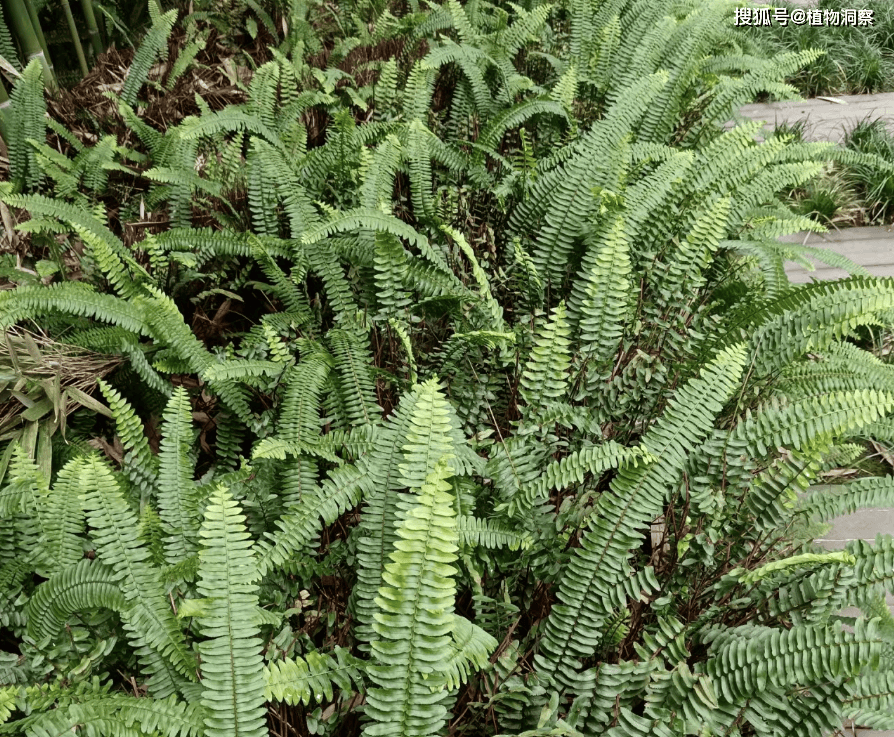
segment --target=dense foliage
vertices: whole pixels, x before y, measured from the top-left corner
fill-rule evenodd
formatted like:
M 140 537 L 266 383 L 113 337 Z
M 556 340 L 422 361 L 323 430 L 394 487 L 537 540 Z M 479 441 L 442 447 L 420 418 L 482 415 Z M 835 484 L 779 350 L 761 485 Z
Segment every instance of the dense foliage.
M 893 538 L 822 554 L 809 545 L 812 523 L 861 506 L 894 504 L 894 478 L 868 476 L 829 489 L 811 486 L 861 453 L 861 440 L 894 435 L 893 369 L 846 339 L 864 325 L 888 324 L 894 311 L 894 280 L 871 278 L 836 255 L 776 241 L 778 236 L 818 226 L 775 199 L 817 175 L 828 161 L 883 167 L 872 155 L 779 137 L 757 143 L 758 123 L 723 129 L 734 108 L 761 93 L 794 94 L 781 80 L 816 57 L 811 51 L 764 60 L 739 49 L 725 2 L 632 0 L 418 5 L 311 5 L 204 8 L 182 19 L 150 2 L 151 27 L 92 132 L 78 136 L 50 115 L 36 62 L 25 68 L 12 93 L 9 181 L 2 185 L 3 216 L 33 259 L 6 271 L 18 284 L 0 294 L 0 323 L 9 336 L 10 426 L 0 513 L 0 733 L 32 735 L 436 735 L 820 735 L 847 717 L 892 727 L 894 622 L 883 601 L 894 577 Z M 246 76 L 229 62 L 245 101 L 195 98 L 196 114 L 155 126 L 145 119 L 164 90 L 201 73 L 202 48 L 263 37 L 268 57 Z M 782 264 L 813 255 L 853 270 L 846 281 L 792 287 Z M 88 386 L 61 370 L 43 374 L 60 355 L 90 357 L 101 368 Z M 865 613 L 844 629 L 839 612 L 850 604 Z

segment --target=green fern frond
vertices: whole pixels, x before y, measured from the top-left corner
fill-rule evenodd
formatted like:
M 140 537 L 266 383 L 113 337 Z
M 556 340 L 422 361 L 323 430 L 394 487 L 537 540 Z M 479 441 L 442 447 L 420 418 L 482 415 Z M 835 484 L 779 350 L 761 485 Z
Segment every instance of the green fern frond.
M 353 209 L 338 216 L 309 230 L 302 235 L 302 242 L 306 245 L 310 245 L 339 233 L 350 232 L 357 230 L 369 230 L 389 233 L 399 238 L 406 240 L 420 248 L 425 248 L 429 246 L 428 241 L 424 236 L 392 215 L 386 214 L 376 209 L 366 207 Z
M 265 668 L 265 698 L 269 701 L 278 701 L 293 705 L 308 705 L 314 701 L 319 703 L 333 701 L 333 687 L 337 687 L 345 694 L 362 689 L 361 661 L 351 656 L 347 650 L 337 647 L 332 650 L 332 655 L 316 651 L 309 651 L 304 657 L 275 661 Z
M 116 612 L 123 612 L 127 607 L 127 602 L 112 570 L 100 563 L 83 559 L 74 564 L 63 568 L 38 587 L 28 602 L 28 635 L 37 642 L 55 639 L 65 626 L 73 614 L 89 611 L 98 608 L 106 608 Z
M 496 648 L 498 644 L 497 640 L 478 626 L 463 617 L 454 614 L 451 636 L 451 654 L 444 666 L 446 677 L 445 689 L 451 691 L 466 683 L 474 672 L 487 669 L 490 665 L 489 659 L 491 654 Z
M 0 295 L 0 328 L 5 329 L 23 320 L 40 318 L 57 312 L 75 316 L 89 317 L 116 325 L 136 334 L 149 334 L 142 310 L 134 303 L 106 294 L 100 294 L 82 282 L 63 282 L 45 287 L 21 286 L 15 290 L 5 291 Z
M 382 574 L 395 541 L 395 526 L 398 492 L 405 487 L 400 465 L 404 458 L 403 446 L 417 414 L 417 407 L 424 390 L 422 386 L 417 386 L 402 397 L 396 410 L 377 431 L 376 442 L 368 454 L 358 462 L 363 474 L 364 504 L 358 528 L 357 551 L 357 582 L 352 593 L 352 601 L 358 623 L 354 633 L 364 644 L 375 637 L 371 629 L 375 608 L 374 599 L 382 583 Z M 430 417 L 435 399 L 429 395 Z M 431 442 L 444 442 L 444 436 L 436 436 Z M 417 422 L 424 423 L 424 413 L 417 418 Z
M 282 375 L 284 367 L 281 363 L 273 361 L 253 359 L 255 360 L 228 359 L 224 362 L 212 364 L 205 369 L 202 376 L 206 381 L 215 382 L 239 380 L 246 381 L 263 377 L 278 377 Z
M 629 449 L 610 440 L 601 444 L 587 446 L 545 466 L 540 477 L 531 485 L 522 489 L 522 495 L 527 505 L 533 504 L 536 500 L 545 498 L 552 489 L 563 490 L 571 486 L 582 484 L 587 474 L 597 478 L 608 469 L 619 467 L 623 464 L 635 466 L 641 460 L 649 461 L 639 449 Z
M 53 490 L 49 489 L 48 480 L 17 442 L 10 463 L 7 482 L 0 492 L 0 518 L 11 518 L 17 525 L 31 559 L 29 563 L 42 575 L 54 571 L 56 567 L 73 565 L 82 557 L 84 516 L 80 501 L 76 466 L 66 464 L 59 472 Z
M 104 381 L 100 380 L 98 385 L 112 413 L 116 426 L 116 431 L 123 447 L 127 454 L 122 465 L 122 470 L 132 484 L 147 498 L 153 496 L 156 491 L 158 468 L 158 459 L 152 451 L 144 431 L 144 422 L 136 414 L 129 402 L 116 390 Z
M 26 187 L 32 189 L 40 185 L 42 173 L 37 161 L 36 151 L 27 141 L 31 139 L 41 143 L 45 142 L 46 136 L 45 118 L 46 110 L 41 64 L 37 59 L 33 59 L 23 71 L 10 96 L 12 119 L 7 132 L 8 140 L 10 175 L 16 190 L 20 190 Z
M 153 20 L 152 26 L 135 54 L 130 66 L 128 74 L 121 92 L 121 100 L 128 105 L 132 106 L 136 104 L 138 92 L 148 77 L 150 69 L 158 56 L 166 50 L 168 38 L 176 22 L 178 14 L 176 10 L 171 10 Z
M 602 377 L 618 350 L 628 316 L 631 266 L 628 242 L 623 218 L 617 216 L 595 235 L 582 262 L 581 271 L 573 288 L 569 311 L 571 319 L 577 322 L 581 349 L 596 376 Z
M 885 645 L 878 635 L 873 623 L 857 620 L 854 633 L 845 632 L 836 627 L 806 625 L 787 630 L 768 629 L 749 637 L 737 635 L 715 640 L 706 667 L 718 693 L 728 703 L 737 703 L 768 688 L 784 688 L 798 685 L 808 686 L 812 683 L 823 683 L 834 677 L 854 675 L 863 667 L 877 662 Z
M 746 360 L 745 345 L 739 345 L 722 353 L 704 369 L 700 378 L 693 379 L 678 391 L 668 409 L 643 438 L 642 446 L 655 460 L 646 464 L 623 467 L 608 491 L 600 496 L 589 525 L 563 576 L 558 595 L 562 603 L 554 606 L 547 622 L 538 663 L 544 672 L 563 680 L 573 679 L 570 674 L 557 672 L 560 667 L 567 668 L 570 658 L 578 659 L 592 655 L 601 637 L 600 627 L 611 612 L 606 598 L 613 586 L 630 576 L 629 552 L 638 545 L 647 525 L 660 514 L 665 498 L 679 481 L 687 457 L 712 429 L 715 417 L 735 389 Z
M 734 318 L 728 329 L 729 339 L 747 329 L 756 348 L 755 373 L 760 376 L 786 365 L 809 350 L 825 351 L 834 339 L 847 334 L 860 325 L 879 321 L 882 313 L 894 307 L 894 282 L 888 279 L 870 279 L 853 277 L 833 282 L 817 282 L 783 294 L 766 304 L 742 312 Z
M 398 541 L 383 574 L 383 581 L 376 603 L 378 607 L 372 627 L 379 638 L 371 643 L 371 661 L 366 672 L 376 685 L 367 692 L 366 714 L 373 720 L 364 730 L 364 735 L 412 737 L 418 735 L 433 735 L 441 731 L 448 715 L 446 680 L 441 664 L 450 659 L 455 589 L 456 532 L 453 502 L 448 481 L 450 471 L 445 461 L 440 460 L 416 494 L 401 497 L 396 535 Z
M 369 367 L 373 364 L 365 339 L 359 331 L 345 328 L 329 330 L 326 339 L 335 361 L 336 384 L 340 400 L 352 425 L 377 424 L 381 415 L 381 410 L 377 404 L 375 386 Z
M 211 496 L 205 509 L 205 517 L 199 534 L 202 541 L 197 592 L 208 600 L 205 613 L 198 618 L 205 638 L 199 645 L 202 662 L 202 704 L 205 708 L 205 734 L 211 737 L 263 737 L 266 733 L 265 684 L 261 641 L 254 614 L 258 607 L 257 583 L 259 573 L 250 537 L 245 528 L 245 519 L 239 507 L 225 487 L 220 486 Z
M 530 547 L 532 543 L 531 537 L 526 533 L 515 529 L 499 521 L 492 519 L 484 519 L 467 515 L 457 517 L 457 532 L 460 545 L 473 547 L 480 546 L 490 549 L 501 548 L 505 547 L 513 551 Z
M 530 356 L 521 375 L 521 394 L 530 412 L 535 412 L 541 408 L 546 408 L 550 402 L 563 399 L 567 394 L 569 386 L 568 370 L 571 362 L 570 347 L 570 328 L 567 321 L 565 303 L 560 303 L 553 311 L 552 317 L 539 329 Z
M 112 570 L 129 607 L 125 625 L 139 650 L 150 650 L 169 660 L 179 673 L 191 679 L 196 679 L 196 663 L 165 597 L 157 572 L 146 563 L 150 553 L 137 539 L 138 521 L 125 500 L 114 477 L 104 464 L 94 456 L 72 462 L 72 468 L 77 474 L 88 522 L 99 559 Z M 164 666 L 144 652 L 144 661 L 150 666 L 149 670 L 163 681 L 164 672 L 157 669 Z
M 283 565 L 295 554 L 311 544 L 323 524 L 330 524 L 348 509 L 355 507 L 360 501 L 364 475 L 355 465 L 345 465 L 331 471 L 328 477 L 317 488 L 309 490 L 285 516 L 276 522 L 278 530 L 257 544 L 259 572 L 264 575 L 274 567 Z
M 810 517 L 826 520 L 845 514 L 850 514 L 861 508 L 882 508 L 894 506 L 894 477 L 874 477 L 854 480 L 835 487 L 817 488 L 801 500 L 798 511 Z
M 192 407 L 185 389 L 178 387 L 174 391 L 164 411 L 158 462 L 157 500 L 159 513 L 166 536 L 164 540 L 165 556 L 167 564 L 175 564 L 193 555 L 197 551 L 194 543 L 198 527 L 198 509 L 195 495 L 194 470 L 189 458 L 192 442 Z

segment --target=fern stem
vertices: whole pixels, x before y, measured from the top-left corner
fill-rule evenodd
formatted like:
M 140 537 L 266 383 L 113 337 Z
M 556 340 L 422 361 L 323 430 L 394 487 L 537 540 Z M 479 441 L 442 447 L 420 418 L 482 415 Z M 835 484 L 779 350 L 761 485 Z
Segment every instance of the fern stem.
M 61 2 L 69 28 L 81 71 L 83 76 L 87 75 L 89 71 L 75 21 L 68 0 L 61 0 Z
M 44 83 L 47 87 L 56 88 L 55 79 L 51 65 L 41 46 L 31 20 L 24 0 L 7 0 L 7 8 L 14 31 L 20 42 L 28 61 L 35 58 L 39 59 L 44 75 Z
M 95 55 L 101 54 L 104 50 L 92 2 L 92 0 L 81 0 L 81 3 L 88 29 L 91 45 Z

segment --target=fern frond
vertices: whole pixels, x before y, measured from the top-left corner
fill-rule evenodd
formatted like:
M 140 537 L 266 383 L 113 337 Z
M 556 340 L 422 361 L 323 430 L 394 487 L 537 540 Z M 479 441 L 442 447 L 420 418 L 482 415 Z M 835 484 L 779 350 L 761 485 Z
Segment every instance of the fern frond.
M 147 498 L 154 496 L 156 491 L 158 468 L 158 460 L 152 451 L 144 431 L 144 423 L 136 414 L 129 402 L 116 390 L 101 379 L 97 384 L 111 411 L 116 427 L 116 431 L 123 447 L 127 454 L 122 465 L 122 470 L 132 484 Z
M 202 704 L 205 708 L 205 734 L 210 737 L 263 737 L 266 733 L 265 684 L 261 641 L 254 615 L 259 606 L 256 585 L 259 573 L 250 537 L 245 528 L 245 517 L 225 487 L 219 486 L 209 499 L 200 533 L 202 544 L 197 592 L 209 602 L 199 621 L 206 639 L 198 645 L 202 660 Z
M 165 409 L 163 417 L 162 434 L 158 458 L 158 469 L 157 496 L 158 510 L 166 536 L 164 543 L 166 562 L 170 565 L 183 561 L 196 552 L 194 541 L 198 530 L 198 511 L 195 495 L 194 470 L 189 458 L 192 442 L 192 407 L 185 389 L 177 387 Z
M 7 132 L 8 139 L 10 174 L 17 191 L 23 188 L 35 188 L 40 184 L 42 173 L 38 163 L 35 149 L 28 142 L 29 138 L 43 144 L 46 140 L 44 87 L 40 62 L 36 59 L 32 59 L 13 88 L 10 100 L 13 116 Z
M 623 218 L 617 217 L 595 235 L 582 262 L 581 270 L 572 292 L 573 296 L 569 308 L 570 317 L 578 324 L 581 351 L 593 365 L 592 369 L 596 376 L 602 377 L 617 352 L 628 315 L 629 305 L 631 263 Z
M 454 614 L 451 636 L 451 654 L 444 666 L 445 676 L 445 688 L 451 691 L 466 683 L 474 672 L 487 669 L 490 665 L 489 659 L 491 654 L 496 648 L 498 644 L 497 640 L 478 626 L 463 617 Z
M 364 337 L 358 330 L 344 329 L 333 329 L 328 332 L 326 338 L 335 361 L 336 384 L 340 400 L 351 423 L 355 425 L 375 424 L 381 416 L 381 410 L 376 401 L 375 385 L 369 370 L 372 360 Z
M 785 293 L 752 311 L 742 312 L 729 327 L 729 339 L 747 329 L 756 348 L 755 373 L 760 376 L 786 365 L 809 350 L 823 351 L 838 337 L 848 334 L 859 325 L 880 321 L 881 313 L 894 307 L 894 281 L 887 279 L 870 279 L 853 277 L 833 282 L 819 282 Z
M 367 692 L 366 714 L 374 721 L 363 730 L 365 735 L 410 737 L 437 734 L 448 716 L 446 680 L 442 665 L 451 655 L 450 635 L 454 628 L 453 613 L 455 590 L 456 531 L 453 503 L 447 478 L 451 474 L 445 461 L 440 460 L 416 494 L 401 497 L 396 535 L 398 542 L 384 571 L 372 627 L 379 638 L 371 643 L 371 662 L 366 671 L 376 686 Z
M 149 71 L 159 54 L 166 50 L 168 38 L 176 22 L 178 14 L 176 10 L 171 10 L 153 20 L 152 26 L 135 54 L 130 66 L 128 74 L 121 92 L 121 100 L 125 103 L 132 106 L 136 104 L 138 92 L 148 77 Z
M 339 233 L 350 232 L 357 230 L 368 230 L 385 232 L 408 241 L 420 248 L 429 248 L 428 239 L 413 228 L 392 215 L 386 214 L 376 209 L 366 207 L 354 209 L 339 215 L 333 219 L 308 230 L 302 237 L 302 242 L 306 245 L 310 245 Z
M 541 326 L 535 339 L 533 348 L 521 376 L 521 394 L 530 412 L 547 407 L 551 401 L 560 400 L 566 396 L 569 385 L 568 371 L 571 362 L 570 349 L 570 328 L 567 321 L 565 303 L 560 303 L 553 311 L 551 319 Z
M 749 637 L 738 634 L 715 640 L 706 667 L 718 693 L 728 703 L 737 703 L 768 688 L 782 688 L 828 682 L 829 678 L 854 675 L 864 666 L 877 663 L 885 645 L 873 624 L 858 619 L 853 633 L 845 632 L 836 627 L 804 625 L 787 630 L 766 629 Z
M 513 551 L 530 547 L 532 540 L 529 534 L 513 528 L 493 519 L 484 519 L 467 515 L 457 517 L 457 527 L 458 539 L 461 546 L 480 546 L 490 549 L 501 548 L 505 547 Z
M 38 642 L 47 639 L 55 639 L 73 614 L 98 608 L 106 608 L 116 612 L 123 612 L 127 607 L 126 599 L 111 569 L 100 563 L 83 559 L 74 564 L 63 568 L 38 587 L 28 602 L 28 635 Z
M 125 624 L 135 645 L 141 650 L 150 649 L 170 661 L 178 672 L 190 679 L 195 679 L 196 667 L 194 656 L 186 645 L 183 635 L 164 595 L 157 572 L 147 562 L 150 553 L 138 540 L 137 533 L 139 526 L 137 519 L 125 501 L 114 477 L 102 462 L 93 456 L 72 462 L 77 474 L 88 522 L 92 530 L 92 537 L 100 560 L 114 571 L 116 581 L 128 602 L 129 609 Z M 162 674 L 157 669 L 160 663 L 156 660 L 150 664 L 150 671 L 161 678 Z
M 722 353 L 704 369 L 700 378 L 693 379 L 678 391 L 668 409 L 643 438 L 642 446 L 655 460 L 647 464 L 623 467 L 608 491 L 600 496 L 589 525 L 562 578 L 558 596 L 562 603 L 554 606 L 547 622 L 538 663 L 543 671 L 563 680 L 572 678 L 568 674 L 557 672 L 560 667 L 567 669 L 571 658 L 577 659 L 591 655 L 601 638 L 601 626 L 610 613 L 606 597 L 616 584 L 629 577 L 629 554 L 638 544 L 647 524 L 660 514 L 665 498 L 678 482 L 687 456 L 713 427 L 714 419 L 737 385 L 746 360 L 745 345 L 739 345 Z
M 331 702 L 334 696 L 332 687 L 337 687 L 345 694 L 362 689 L 361 662 L 344 649 L 337 647 L 332 650 L 332 655 L 316 651 L 309 651 L 304 657 L 275 661 L 265 668 L 265 698 L 269 701 L 273 700 L 293 705 L 308 705 L 314 701 L 321 702 Z
M 68 281 L 44 287 L 21 286 L 12 291 L 4 291 L 0 296 L 0 328 L 5 329 L 25 319 L 34 319 L 58 312 L 75 316 L 89 317 L 116 325 L 136 334 L 149 334 L 142 310 L 134 303 L 106 294 L 100 294 L 84 283 Z
M 267 533 L 267 539 L 257 542 L 258 568 L 262 576 L 274 567 L 282 565 L 296 553 L 311 544 L 322 524 L 330 524 L 348 509 L 355 507 L 360 501 L 364 475 L 355 465 L 345 465 L 331 471 L 328 477 L 317 488 L 309 490 L 291 510 L 276 523 L 278 530 L 273 533 Z

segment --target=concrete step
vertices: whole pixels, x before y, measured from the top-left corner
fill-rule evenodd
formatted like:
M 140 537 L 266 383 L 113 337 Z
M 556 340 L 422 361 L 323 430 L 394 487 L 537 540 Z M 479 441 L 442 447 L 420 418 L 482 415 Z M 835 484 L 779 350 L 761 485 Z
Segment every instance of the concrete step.
M 837 517 L 830 521 L 832 528 L 824 537 L 816 539 L 816 543 L 829 550 L 836 550 L 843 549 L 848 542 L 857 539 L 861 539 L 870 542 L 874 541 L 878 534 L 894 534 L 894 509 L 861 509 L 853 514 Z
M 765 121 L 765 134 L 769 134 L 779 124 L 791 124 L 802 121 L 806 122 L 804 139 L 812 141 L 827 141 L 842 143 L 846 134 L 858 123 L 864 120 L 884 119 L 888 122 L 890 131 L 894 132 L 894 93 L 880 93 L 871 95 L 843 95 L 827 99 L 814 98 L 803 100 L 748 104 L 739 109 L 739 113 L 742 118 Z M 726 127 L 736 124 L 731 121 Z
M 835 251 L 864 267 L 874 276 L 886 277 L 894 276 L 894 226 L 872 226 L 870 227 L 852 228 L 820 234 L 814 233 L 799 233 L 780 239 L 784 242 L 797 243 Z M 814 280 L 833 280 L 845 277 L 849 275 L 843 270 L 817 262 L 815 271 L 810 271 L 795 263 L 786 264 L 786 272 L 793 283 L 808 283 Z

